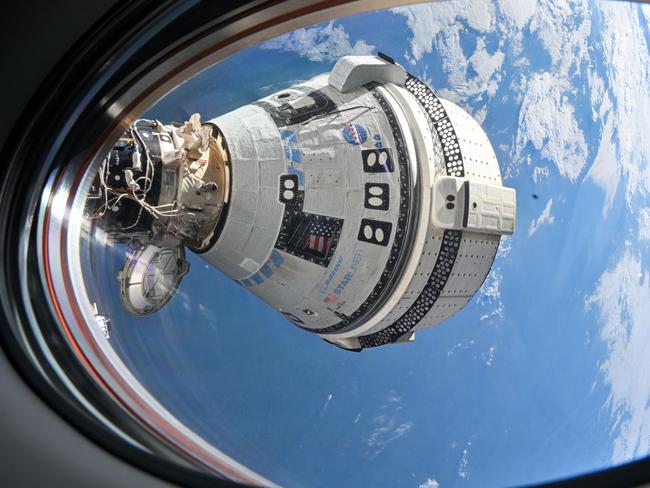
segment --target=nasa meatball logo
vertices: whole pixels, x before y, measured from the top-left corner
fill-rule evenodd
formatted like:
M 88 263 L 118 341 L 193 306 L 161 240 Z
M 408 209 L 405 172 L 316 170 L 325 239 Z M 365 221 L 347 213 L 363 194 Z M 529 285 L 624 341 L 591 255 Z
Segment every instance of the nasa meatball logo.
M 360 125 L 351 123 L 346 123 L 343 128 L 342 132 L 345 139 L 348 143 L 358 145 L 363 144 L 367 139 L 368 135 L 366 129 Z

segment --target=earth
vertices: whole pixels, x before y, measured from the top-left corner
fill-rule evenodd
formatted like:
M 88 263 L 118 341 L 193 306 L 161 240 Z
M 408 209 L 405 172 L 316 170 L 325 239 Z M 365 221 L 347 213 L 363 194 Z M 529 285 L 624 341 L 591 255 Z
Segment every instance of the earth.
M 292 325 L 281 315 L 190 252 L 191 270 L 165 309 L 145 318 L 130 317 L 120 304 L 115 276 L 124 256 L 105 264 L 105 304 L 113 325 L 111 343 L 149 392 L 189 427 L 229 455 L 277 483 L 290 486 L 350 486 L 423 487 L 515 485 L 560 478 L 622 463 L 647 455 L 650 448 L 650 242 L 650 51 L 650 7 L 621 2 L 507 0 L 487 2 L 456 1 L 403 7 L 349 17 L 295 31 L 228 58 L 184 83 L 152 107 L 145 117 L 180 122 L 199 111 L 204 121 L 331 69 L 341 55 L 387 53 L 442 96 L 460 105 L 481 123 L 496 150 L 505 185 L 518 190 L 518 213 L 516 234 L 503 239 L 492 271 L 478 294 L 463 311 L 438 327 L 419 332 L 415 342 L 350 353 L 336 348 Z

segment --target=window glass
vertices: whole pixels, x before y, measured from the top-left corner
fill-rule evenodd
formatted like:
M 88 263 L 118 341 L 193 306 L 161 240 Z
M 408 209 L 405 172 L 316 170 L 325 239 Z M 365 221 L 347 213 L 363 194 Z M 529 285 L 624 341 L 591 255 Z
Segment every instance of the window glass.
M 501 1 L 418 4 L 344 18 L 298 30 L 242 51 L 189 79 L 150 108 L 117 142 L 102 166 L 81 186 L 87 195 L 79 252 L 89 307 L 96 307 L 93 340 L 165 410 L 207 444 L 271 481 L 290 486 L 479 486 L 528 484 L 584 473 L 644 457 L 650 448 L 648 321 L 650 298 L 649 116 L 650 112 L 650 7 L 619 2 L 573 1 L 527 2 Z M 414 236 L 422 195 L 414 190 L 425 176 L 405 162 L 418 160 L 423 142 L 407 130 L 411 119 L 394 111 L 400 95 L 365 84 L 365 98 L 334 99 L 329 89 L 314 89 L 313 78 L 330 72 L 343 55 L 373 55 L 384 52 L 441 98 L 458 135 L 473 133 L 472 118 L 484 130 L 497 158 L 502 186 L 517 189 L 515 234 L 493 239 L 488 273 L 471 278 L 472 268 L 453 271 L 445 258 L 485 259 L 480 235 L 459 252 L 452 235 L 428 255 L 446 280 L 430 301 L 450 304 L 429 317 L 441 325 L 390 338 L 399 343 L 352 352 L 303 329 L 339 326 L 341 335 L 386 304 L 402 284 L 397 277 L 421 263 L 400 246 L 429 239 Z M 449 212 L 466 207 L 465 225 L 472 220 L 469 183 L 443 202 Z M 433 263 L 411 296 L 406 294 L 386 319 L 401 320 L 424 289 Z M 430 161 L 431 179 L 445 171 L 447 140 L 442 135 L 430 143 L 438 156 Z M 192 164 L 178 170 L 166 145 L 183 148 Z M 168 220 L 186 244 L 159 236 Z M 468 165 L 489 165 L 479 154 L 463 149 Z M 192 198 L 178 204 L 181 179 Z M 238 125 L 217 118 L 239 111 Z M 429 98 L 416 110 L 425 121 Z M 477 295 L 461 284 L 476 279 Z M 200 169 L 207 160 L 214 173 L 209 177 Z M 308 131 L 317 124 L 323 128 L 316 138 Z M 462 147 L 479 147 L 468 135 Z M 380 332 L 380 325 L 369 324 L 368 334 Z M 280 293 L 286 306 L 272 306 Z M 304 276 L 319 275 L 317 287 Z

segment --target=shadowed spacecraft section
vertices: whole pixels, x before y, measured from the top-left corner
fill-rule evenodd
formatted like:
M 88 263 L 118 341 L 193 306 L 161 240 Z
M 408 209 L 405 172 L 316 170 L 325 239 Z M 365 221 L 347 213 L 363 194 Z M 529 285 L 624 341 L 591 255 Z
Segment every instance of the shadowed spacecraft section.
M 502 235 L 514 232 L 516 207 L 514 190 L 503 187 L 496 155 L 484 131 L 470 115 L 451 102 L 437 97 L 431 89 L 386 56 L 343 56 L 332 71 L 201 124 L 198 113 L 180 127 L 139 119 L 125 132 L 102 165 L 87 199 L 86 213 L 110 239 L 130 244 L 130 253 L 118 276 L 122 300 L 127 310 L 137 316 L 155 312 L 169 301 L 189 267 L 185 257 L 185 246 L 284 314 L 290 321 L 340 347 L 353 350 L 412 340 L 417 329 L 440 323 L 459 311 L 477 292 L 489 272 Z

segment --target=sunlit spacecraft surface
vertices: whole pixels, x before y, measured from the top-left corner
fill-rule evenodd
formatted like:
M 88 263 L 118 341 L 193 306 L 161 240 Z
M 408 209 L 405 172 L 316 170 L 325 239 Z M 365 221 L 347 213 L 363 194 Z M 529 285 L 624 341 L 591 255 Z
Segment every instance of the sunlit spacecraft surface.
M 345 56 L 338 61 L 332 71 L 203 123 L 197 113 L 181 127 L 154 120 L 138 120 L 125 132 L 103 162 L 86 201 L 86 214 L 112 241 L 128 243 L 130 251 L 118 277 L 122 303 L 132 315 L 153 314 L 170 300 L 189 268 L 186 247 L 284 314 L 294 324 L 344 349 L 354 350 L 413 340 L 416 330 L 441 323 L 466 305 L 484 282 L 499 246 L 500 236 L 514 232 L 516 211 L 515 190 L 503 187 L 496 155 L 485 133 L 472 117 L 452 102 L 437 97 L 432 90 L 386 55 L 372 56 Z

